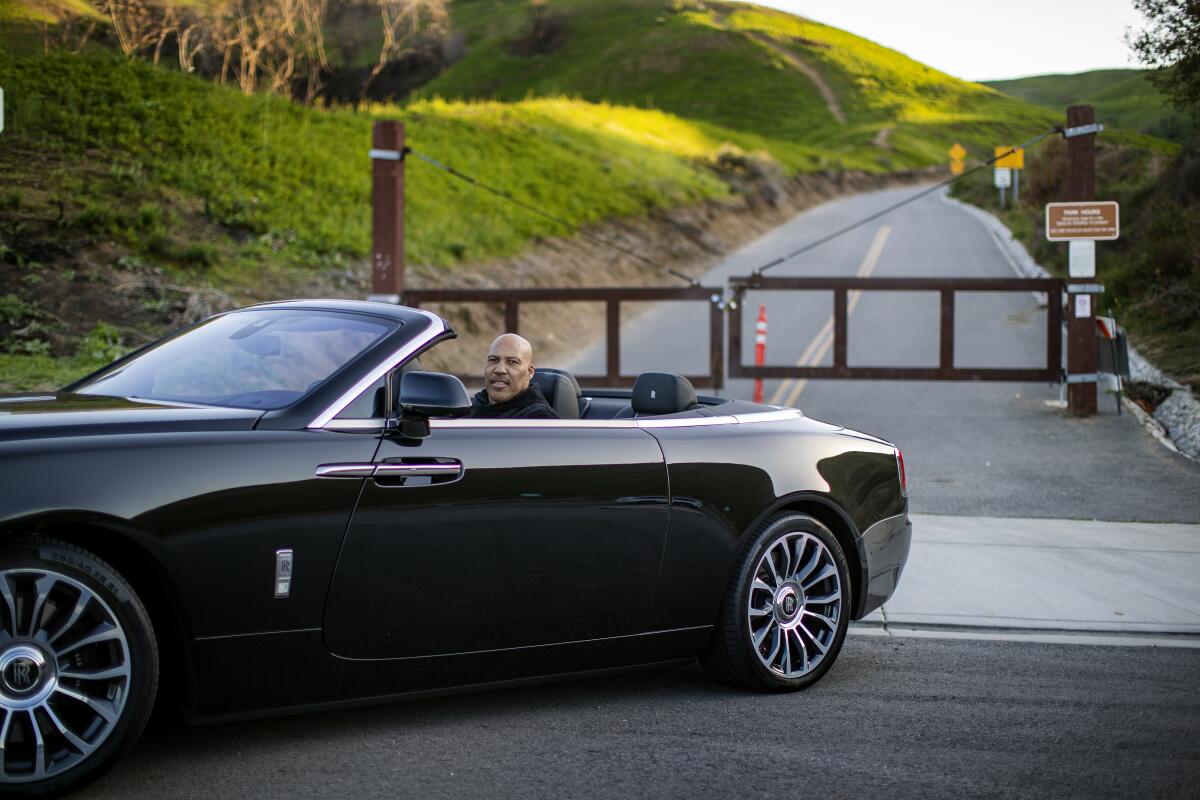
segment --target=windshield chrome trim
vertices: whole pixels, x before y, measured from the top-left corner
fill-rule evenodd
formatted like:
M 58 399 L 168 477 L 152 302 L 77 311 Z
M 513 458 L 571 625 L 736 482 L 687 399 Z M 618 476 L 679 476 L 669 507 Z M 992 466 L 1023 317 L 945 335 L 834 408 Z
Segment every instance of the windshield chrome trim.
M 358 432 L 365 431 L 375 431 L 382 430 L 386 424 L 386 418 L 353 418 L 351 419 L 334 419 L 322 427 L 323 430 L 332 431 Z
M 380 362 L 307 425 L 308 429 L 320 429 L 329 424 L 331 420 L 362 393 L 394 367 L 421 350 L 445 331 L 446 323 L 442 318 L 428 311 L 420 309 L 410 309 L 415 313 L 419 314 L 429 319 L 431 324 L 411 340 Z

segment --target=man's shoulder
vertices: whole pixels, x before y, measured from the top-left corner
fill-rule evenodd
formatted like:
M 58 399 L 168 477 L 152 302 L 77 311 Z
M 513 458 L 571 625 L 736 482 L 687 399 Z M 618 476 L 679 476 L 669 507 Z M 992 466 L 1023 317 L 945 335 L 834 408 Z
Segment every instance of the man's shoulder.
M 514 418 L 535 419 L 559 419 L 559 416 L 549 404 L 548 402 L 541 400 L 524 407 L 517 413 L 513 415 Z

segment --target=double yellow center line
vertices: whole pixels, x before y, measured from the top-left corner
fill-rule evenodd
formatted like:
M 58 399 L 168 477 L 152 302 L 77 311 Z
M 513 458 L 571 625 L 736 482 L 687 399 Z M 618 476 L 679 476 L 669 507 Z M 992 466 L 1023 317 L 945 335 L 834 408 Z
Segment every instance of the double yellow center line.
M 808 345 L 796 363 L 797 366 L 816 366 L 823 360 L 833 343 L 832 329 L 833 320 L 832 314 Z M 869 277 L 874 271 L 892 229 L 890 225 L 885 224 L 879 228 L 867 252 L 856 273 L 856 277 Z M 807 379 L 787 379 L 782 382 L 769 399 L 769 404 L 773 405 L 794 406 L 807 384 Z M 862 292 L 853 291 L 848 294 L 847 314 L 853 313 Z

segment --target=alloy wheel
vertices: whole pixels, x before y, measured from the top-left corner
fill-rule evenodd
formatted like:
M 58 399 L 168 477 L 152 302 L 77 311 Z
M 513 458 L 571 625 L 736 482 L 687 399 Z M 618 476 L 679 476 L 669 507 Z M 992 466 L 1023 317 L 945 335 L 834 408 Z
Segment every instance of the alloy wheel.
M 36 782 L 60 775 L 89 758 L 112 734 L 123 714 L 133 678 L 129 642 L 117 616 L 106 601 L 82 582 L 52 570 L 23 567 L 0 571 L 0 782 Z
M 755 568 L 749 589 L 747 617 L 751 646 L 762 665 L 777 675 L 789 679 L 805 676 L 820 665 L 835 641 L 839 622 L 843 613 L 843 592 L 837 564 L 832 553 L 822 540 L 808 532 L 793 532 L 780 537 L 762 554 Z

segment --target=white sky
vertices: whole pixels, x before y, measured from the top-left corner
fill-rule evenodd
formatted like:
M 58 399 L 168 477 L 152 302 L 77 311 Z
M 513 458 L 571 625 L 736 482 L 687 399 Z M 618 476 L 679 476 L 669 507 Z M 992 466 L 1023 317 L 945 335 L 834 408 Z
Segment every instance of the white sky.
M 860 35 L 957 77 L 975 81 L 1137 66 L 1124 42 L 1125 27 L 1142 28 L 1143 20 L 1133 9 L 1131 0 L 1004 0 L 993 2 L 972 0 L 754 0 L 759 4 L 773 7 Z

